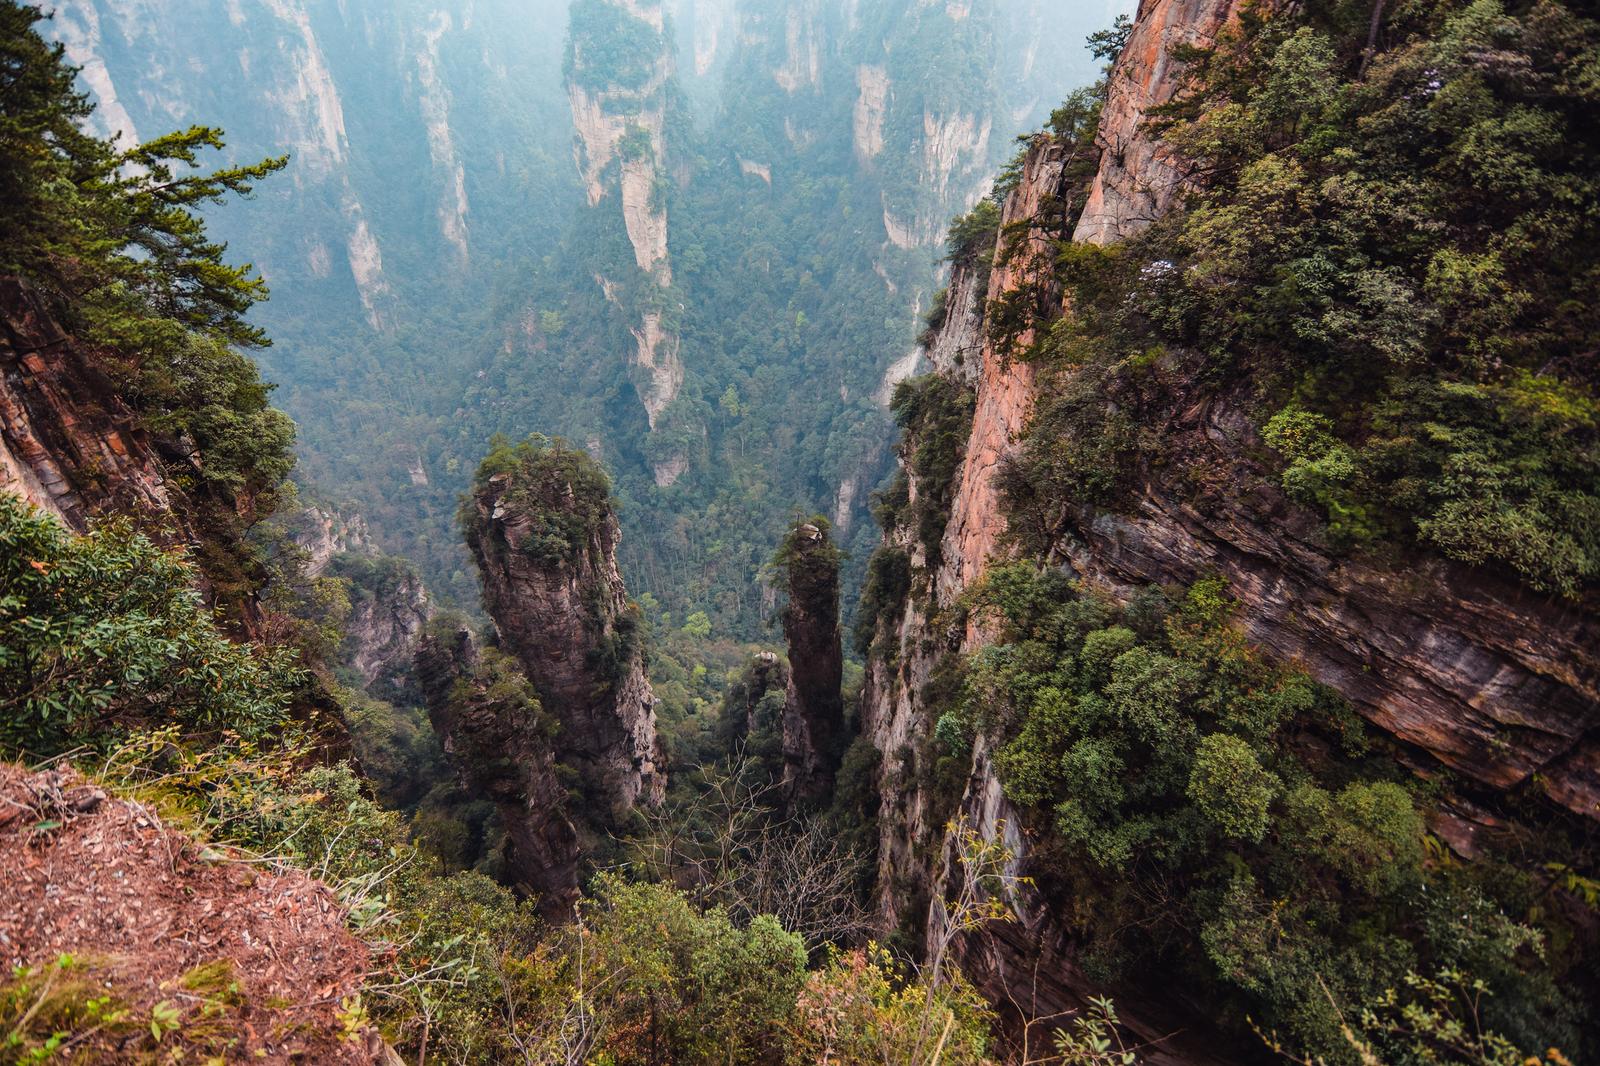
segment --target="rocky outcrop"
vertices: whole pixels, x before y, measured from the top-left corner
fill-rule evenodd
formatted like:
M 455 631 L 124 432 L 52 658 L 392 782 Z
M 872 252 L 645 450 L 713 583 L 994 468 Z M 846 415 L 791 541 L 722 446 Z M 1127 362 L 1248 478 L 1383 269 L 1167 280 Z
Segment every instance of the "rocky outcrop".
M 1211 572 L 1226 577 L 1248 639 L 1341 693 L 1375 727 L 1414 749 L 1421 765 L 1441 764 L 1457 774 L 1460 787 L 1498 793 L 1532 786 L 1572 812 L 1600 821 L 1600 604 L 1563 601 L 1531 593 L 1513 580 L 1425 555 L 1396 561 L 1339 555 L 1329 549 L 1314 515 L 1286 501 L 1269 471 L 1250 457 L 1265 452 L 1240 396 L 1187 404 L 1179 396 L 1169 431 L 1175 468 L 1208 470 L 1201 491 L 1147 474 L 1128 514 L 1079 514 L 1066 561 L 1089 581 L 1116 590 L 1147 584 L 1189 583 Z
M 493 801 L 507 837 L 505 868 L 516 887 L 537 896 L 537 908 L 549 921 L 568 919 L 578 895 L 579 837 L 567 813 L 567 791 L 560 780 L 550 739 L 551 723 L 521 675 L 506 676 L 515 667 L 500 661 L 498 671 L 487 666 L 469 631 L 457 628 L 424 639 L 417 648 L 415 666 L 433 728 L 453 768 L 469 792 Z
M 663 31 L 664 16 L 660 0 L 605 0 L 596 24 L 570 36 L 567 88 L 575 132 L 575 159 L 591 208 L 600 208 L 614 191 L 636 266 L 658 292 L 672 286 L 673 276 L 669 250 L 669 219 L 663 189 L 668 180 L 665 130 L 674 67 L 671 43 Z M 684 376 L 677 335 L 664 327 L 661 311 L 647 302 L 622 309 L 640 322 L 630 329 L 636 342 L 634 381 L 652 431 L 681 388 Z M 657 50 L 654 55 L 628 56 L 629 63 L 642 65 L 643 75 L 618 84 L 608 64 L 615 64 L 614 46 L 606 44 L 610 34 L 636 35 L 642 24 Z M 607 299 L 616 302 L 615 290 L 607 287 Z
M 773 79 L 786 93 L 794 94 L 803 89 L 815 89 L 821 84 L 822 56 L 825 38 L 821 25 L 821 5 L 815 0 L 797 0 L 790 4 L 786 12 L 782 32 L 782 60 L 773 71 Z
M 343 662 L 357 673 L 368 691 L 389 698 L 406 686 L 418 640 L 434 609 L 421 577 L 406 559 L 380 553 L 363 516 L 317 503 L 302 509 L 292 525 L 294 542 L 304 553 L 304 567 L 307 577 L 337 577 L 347 581 L 350 612 L 344 623 Z
M 1024 427 L 1031 406 L 1035 372 L 1031 364 L 1014 359 L 980 328 L 981 344 L 976 363 L 977 397 L 972 431 L 957 478 L 957 489 L 945 536 L 944 563 L 938 587 L 941 597 L 954 597 L 979 576 L 986 560 L 995 551 L 1004 528 L 996 478 Z M 1050 228 L 1045 207 L 1060 201 L 1066 161 L 1065 148 L 1047 141 L 1037 144 L 1025 160 L 1022 180 L 1008 196 L 1002 211 L 1001 232 L 1011 234 L 997 251 L 988 282 L 988 301 L 1024 288 L 1034 290 L 1034 300 L 1047 307 L 1052 301 L 1059 307 L 1059 293 L 1052 288 L 1054 246 L 1059 234 Z M 950 324 L 956 329 L 946 347 L 970 344 L 960 332 L 969 325 L 957 317 Z M 1013 339 L 1011 344 L 1023 347 L 1032 340 L 1031 331 Z
M 465 170 L 455 143 L 450 121 L 451 95 L 440 73 L 440 40 L 454 27 L 452 18 L 448 11 L 435 11 L 420 35 L 421 45 L 415 56 L 420 111 L 426 129 L 429 153 L 437 174 L 444 178 L 436 212 L 442 237 L 456 250 L 459 265 L 465 265 L 469 258 L 467 219 L 469 205 L 466 191 Z
M 889 82 L 887 72 L 882 66 L 863 64 L 857 68 L 857 95 L 853 110 L 853 145 L 858 160 L 864 163 L 872 161 L 882 152 L 884 145 L 884 124 L 889 101 Z
M 372 538 L 364 517 L 359 514 L 346 514 L 331 507 L 314 505 L 302 509 L 295 524 L 293 538 L 298 547 L 306 553 L 305 564 L 307 572 L 312 576 L 321 576 L 336 556 L 346 553 L 363 553 L 372 550 Z
M 779 559 L 786 581 L 788 599 L 782 618 L 790 664 L 782 723 L 782 744 L 785 786 L 791 798 L 800 803 L 815 803 L 830 797 L 844 733 L 844 716 L 842 696 L 842 649 L 839 622 L 839 551 L 832 544 L 827 523 L 819 519 L 796 526 L 786 539 Z
M 569 480 L 525 465 L 515 472 L 494 474 L 480 484 L 467 506 L 467 539 L 481 573 L 485 605 L 507 647 L 519 659 L 546 709 L 560 724 L 554 743 L 557 760 L 573 768 L 604 818 L 618 819 L 636 804 L 659 804 L 665 788 L 664 764 L 657 734 L 653 692 L 645 673 L 637 609 L 628 603 L 615 555 L 620 530 L 609 500 L 596 504 L 599 510 L 577 517 L 581 502 Z M 582 525 L 573 543 L 552 551 L 542 533 L 549 515 L 539 509 L 563 510 Z
M 944 314 L 936 329 L 924 338 L 926 359 L 935 372 L 975 388 L 983 362 L 983 309 L 980 298 L 987 290 L 989 267 L 973 261 L 954 264 L 945 294 Z
M 1090 188 L 1088 200 L 1073 237 L 1080 242 L 1105 243 L 1129 236 L 1148 226 L 1165 211 L 1186 180 L 1171 152 L 1143 127 L 1150 110 L 1171 100 L 1181 87 L 1182 64 L 1172 59 L 1171 50 L 1180 45 L 1208 46 L 1240 6 L 1239 0 L 1141 0 L 1132 34 L 1111 73 L 1097 140 L 1103 160 Z
M 0 491 L 14 492 L 62 520 L 69 528 L 82 533 L 97 514 L 134 513 L 165 524 L 180 521 L 172 512 L 174 493 L 155 445 L 88 353 L 62 330 L 39 294 L 14 278 L 0 278 Z
M 404 686 L 404 677 L 423 631 L 433 612 L 432 604 L 420 576 L 409 564 L 393 557 L 382 557 L 370 572 L 368 580 L 358 584 L 352 589 L 350 615 L 345 624 L 345 646 L 347 661 L 369 688 L 382 682 L 388 691 Z

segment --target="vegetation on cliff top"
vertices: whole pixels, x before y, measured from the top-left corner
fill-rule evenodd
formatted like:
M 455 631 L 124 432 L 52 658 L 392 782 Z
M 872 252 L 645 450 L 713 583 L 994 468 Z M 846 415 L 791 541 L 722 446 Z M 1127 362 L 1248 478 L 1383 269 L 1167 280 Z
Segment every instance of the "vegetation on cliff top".
M 1116 477 L 1139 464 L 1161 462 L 1163 404 L 1194 402 L 1193 392 L 1239 394 L 1258 413 L 1265 442 L 1279 454 L 1285 491 L 1325 514 L 1330 542 L 1348 550 L 1400 542 L 1508 573 L 1535 590 L 1581 599 L 1600 577 L 1600 420 L 1592 340 L 1600 330 L 1599 136 L 1591 71 L 1600 25 L 1580 7 L 1549 1 L 1513 7 L 1479 0 L 1406 7 L 1389 15 L 1378 38 L 1396 45 L 1365 55 L 1366 22 L 1344 4 L 1268 19 L 1252 8 L 1211 50 L 1186 52 L 1188 92 L 1160 113 L 1158 129 L 1198 187 L 1180 208 L 1136 239 L 1108 248 L 1063 244 L 1058 267 L 1074 308 L 1035 346 L 1048 382 L 1091 382 L 1048 389 L 1012 486 L 1016 503 L 1039 518 L 1062 499 L 1116 509 Z M 1170 363 L 1186 382 L 1175 392 Z
M 528 534 L 517 547 L 549 567 L 572 562 L 588 550 L 595 537 L 615 518 L 610 481 L 603 468 L 583 450 L 571 448 L 562 439 L 535 434 L 514 445 L 502 436 L 494 437 L 473 482 L 476 493 L 495 492 L 496 507 L 528 523 Z M 460 513 L 462 525 L 471 535 L 481 535 L 476 501 L 464 499 Z

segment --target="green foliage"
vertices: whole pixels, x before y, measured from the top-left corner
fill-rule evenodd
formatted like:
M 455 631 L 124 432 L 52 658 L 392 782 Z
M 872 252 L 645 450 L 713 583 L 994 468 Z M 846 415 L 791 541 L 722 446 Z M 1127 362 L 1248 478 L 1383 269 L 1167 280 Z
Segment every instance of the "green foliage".
M 857 653 L 866 656 L 876 638 L 880 624 L 893 625 L 901 617 L 911 585 L 911 560 L 903 549 L 887 544 L 876 549 L 870 559 L 853 633 L 854 646 Z
M 1196 752 L 1187 791 L 1188 796 L 1225 836 L 1258 844 L 1268 828 L 1270 807 L 1282 787 L 1278 777 L 1262 767 L 1256 753 L 1246 741 L 1230 734 L 1214 734 L 1202 738 Z M 1406 812 L 1413 814 L 1409 798 L 1402 790 L 1396 790 Z M 1413 840 L 1420 840 L 1420 825 L 1411 825 Z
M 1370 1002 L 1417 964 L 1467 966 L 1498 993 L 1492 1022 L 1519 1042 L 1573 1043 L 1553 976 L 1578 960 L 1551 958 L 1544 934 L 1520 921 L 1519 889 L 1497 900 L 1475 884 L 1516 882 L 1508 867 L 1480 866 L 1478 873 L 1429 867 L 1423 811 L 1385 759 L 1365 760 L 1350 743 L 1340 701 L 1299 674 L 1266 661 L 1233 627 L 1226 587 L 1214 579 L 1197 583 L 1180 599 L 1146 597 L 1123 609 L 1074 587 L 1061 574 L 1018 563 L 993 567 L 969 604 L 999 630 L 999 639 L 970 657 L 965 681 L 954 699 L 925 692 L 938 736 L 955 745 L 971 730 L 988 734 L 1002 788 L 1050 843 L 1039 848 L 1057 897 L 1075 900 L 1088 971 L 1101 981 L 1181 980 L 1223 1022 L 1241 1026 L 1248 1015 L 1332 1062 L 1355 1062 L 1334 1003 Z
M 299 681 L 291 649 L 261 650 L 229 641 L 218 630 L 195 589 L 196 573 L 182 556 L 158 547 L 123 521 L 108 523 L 86 536 L 75 536 L 10 493 L 0 493 L 0 743 L 10 750 L 45 756 L 82 743 L 103 743 L 130 727 L 172 722 L 194 732 L 235 731 L 248 737 L 265 735 L 282 726 L 289 700 Z
M 831 524 L 826 517 L 819 514 L 793 524 L 775 552 L 770 564 L 777 586 L 787 592 L 791 604 L 799 604 L 804 611 L 819 609 L 820 616 L 829 619 L 836 618 L 838 609 L 838 575 L 843 553 L 831 540 Z
M 1364 57 L 1369 15 L 1347 4 L 1268 19 L 1244 17 L 1209 50 L 1185 50 L 1187 87 L 1152 124 L 1198 183 L 1180 208 L 1119 248 L 1064 248 L 1054 276 L 1067 286 L 1073 312 L 1039 346 L 1044 397 L 1009 489 L 1025 535 L 1046 544 L 1059 535 L 1059 507 L 1116 509 L 1122 494 L 1116 479 L 1165 460 L 1159 427 L 1179 408 L 1219 395 L 1247 405 L 1265 397 L 1264 438 L 1286 461 L 1281 481 L 1291 497 L 1324 513 L 1333 546 L 1348 549 L 1384 540 L 1412 543 L 1473 565 L 1502 568 L 1536 590 L 1580 598 L 1597 578 L 1600 453 L 1592 348 L 1600 323 L 1592 295 L 1600 281 L 1600 135 L 1588 65 L 1600 33 L 1591 11 L 1554 0 L 1511 9 L 1491 0 L 1379 9 L 1378 39 L 1394 47 Z M 1009 329 L 1041 328 L 1049 315 L 1029 313 Z
M 499 498 L 505 507 L 528 519 L 529 532 L 519 548 L 549 567 L 570 563 L 587 550 L 593 538 L 613 520 L 614 506 L 606 473 L 585 451 L 569 448 L 563 440 L 535 434 L 515 445 L 496 435 L 477 471 L 474 488 L 480 493 L 504 482 Z M 465 500 L 459 515 L 469 538 L 481 535 L 473 502 Z
M 979 201 L 967 214 L 958 217 L 951 223 L 946 238 L 947 258 L 950 262 L 969 266 L 978 265 L 984 256 L 992 254 L 998 234 L 1001 214 L 999 205 L 990 197 Z
M 943 533 L 948 520 L 958 471 L 972 423 L 974 396 L 968 388 L 941 375 L 928 375 L 898 383 L 891 404 L 906 440 L 906 467 L 917 482 L 917 499 L 908 514 L 892 516 L 914 529 L 922 545 L 927 568 L 936 570 L 941 556 Z
M 851 1066 L 882 1063 L 886 1066 L 911 1066 L 928 1061 L 975 1066 L 992 1061 L 987 1057 L 991 1016 L 975 990 L 958 975 L 946 985 L 929 987 L 925 981 L 912 981 L 884 949 L 872 944 L 866 948 L 832 955 L 824 968 L 811 976 L 798 1002 L 799 1025 L 793 1036 L 788 1062 L 836 1061 Z
M 127 1037 L 140 1031 L 134 1012 L 105 990 L 104 982 L 95 980 L 94 967 L 73 955 L 60 955 L 47 965 L 14 967 L 8 979 L 0 983 L 0 1061 L 22 1066 L 59 1060 L 75 1045 L 96 1034 Z
M 578 0 L 570 8 L 568 28 L 569 35 L 564 70 L 567 77 L 592 92 L 643 89 L 654 74 L 666 46 L 663 34 L 622 6 L 603 0 Z
M 107 364 L 152 429 L 202 456 L 183 476 L 211 483 L 242 501 L 277 486 L 291 465 L 292 423 L 269 407 L 254 365 L 230 348 L 266 346 L 265 334 L 244 317 L 267 293 L 250 265 L 236 267 L 224 262 L 225 246 L 209 238 L 200 211 L 233 195 L 249 196 L 255 182 L 286 165 L 287 156 L 196 175 L 201 152 L 225 147 L 221 130 L 197 125 L 124 150 L 80 131 L 94 107 L 77 89 L 60 45 L 46 45 L 34 27 L 40 9 L 7 0 L 0 7 L 0 226 L 0 274 L 18 275 L 49 293 L 79 338 L 108 348 Z
M 664 1061 L 684 1064 L 775 1060 L 774 1035 L 791 1010 L 805 977 L 805 950 L 799 938 L 783 931 L 771 917 L 757 917 L 741 930 L 719 909 L 698 913 L 681 894 L 665 886 L 631 884 L 603 876 L 583 913 L 586 943 L 568 949 L 586 953 L 585 965 L 597 974 L 619 973 L 621 979 L 595 993 L 605 1025 L 599 1045 L 622 1061 Z
M 1370 507 L 1362 502 L 1354 490 L 1360 474 L 1359 459 L 1355 450 L 1332 434 L 1332 422 L 1325 416 L 1290 406 L 1275 415 L 1264 425 L 1262 434 L 1267 443 L 1291 461 L 1282 474 L 1283 486 L 1290 496 L 1300 502 L 1321 508 L 1328 517 L 1328 534 L 1338 542 L 1347 543 L 1369 537 L 1375 533 Z
M 39 9 L 8 0 L 0 9 L 4 32 L 0 126 L 0 203 L 6 208 L 4 238 L 0 240 L 0 271 L 38 279 L 66 298 L 93 304 L 91 318 L 129 314 L 144 321 L 121 323 L 135 329 L 192 331 L 234 344 L 259 345 L 266 339 L 241 316 L 266 290 L 249 270 L 222 263 L 223 246 L 209 241 L 195 207 L 251 191 L 253 182 L 285 166 L 286 157 L 202 175 L 182 174 L 178 168 L 195 167 L 201 149 L 223 147 L 221 131 L 199 125 L 123 151 L 78 129 L 94 107 L 74 86 L 76 71 L 66 64 L 62 45 L 47 45 L 31 25 L 42 17 Z

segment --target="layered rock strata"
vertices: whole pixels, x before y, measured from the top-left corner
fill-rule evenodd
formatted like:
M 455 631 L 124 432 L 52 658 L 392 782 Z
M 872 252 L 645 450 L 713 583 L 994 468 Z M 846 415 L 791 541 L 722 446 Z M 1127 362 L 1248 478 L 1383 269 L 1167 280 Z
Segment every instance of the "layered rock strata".
M 0 278 L 0 490 L 17 493 L 76 531 L 85 531 L 94 515 L 127 511 L 165 520 L 171 513 L 173 494 L 154 441 L 140 428 L 134 415 L 88 353 L 62 330 L 39 294 L 14 278 Z
M 1451 772 L 1461 797 L 1441 806 L 1434 831 L 1465 855 L 1488 820 L 1463 814 L 1508 792 L 1534 789 L 1576 816 L 1600 819 L 1600 630 L 1594 605 L 1539 598 L 1490 573 L 1429 557 L 1341 556 L 1324 544 L 1316 517 L 1286 500 L 1269 472 L 1251 458 L 1262 453 L 1244 396 L 1174 396 L 1170 463 L 1142 472 L 1135 490 L 1115 514 L 1082 509 L 1064 517 L 1074 533 L 1055 561 L 1114 595 L 1148 584 L 1186 584 L 1213 572 L 1228 579 L 1248 639 L 1339 692 L 1422 773 Z M 997 476 L 1026 426 L 1036 387 L 1033 369 L 998 350 L 961 270 L 952 278 L 950 311 L 927 347 L 936 371 L 974 383 L 978 397 L 936 573 L 928 574 L 885 639 L 894 650 L 869 662 L 863 700 L 864 728 L 883 755 L 878 918 L 885 928 L 920 925 L 925 917 L 896 886 L 927 884 L 940 893 L 952 858 L 930 795 L 900 771 L 934 726 L 921 694 L 941 658 L 981 648 L 987 633 L 955 624 L 957 602 L 993 560 L 1008 554 Z M 1135 234 L 1170 206 L 1184 183 L 1180 169 L 1142 124 L 1145 115 L 1179 91 L 1182 71 L 1169 52 L 1174 43 L 1207 45 L 1235 13 L 1229 0 L 1145 0 L 1129 44 L 1116 65 L 1099 138 L 1102 156 L 1073 238 L 1100 244 Z M 986 996 L 1035 1017 L 1080 1006 L 1093 987 L 1076 965 L 1069 928 L 1045 893 L 1023 885 L 1010 901 L 1018 919 L 962 941 L 957 953 Z M 988 283 L 988 303 L 1027 287 L 1040 323 L 1062 314 L 1061 296 L 1037 267 L 1067 233 L 1055 215 L 1064 192 L 1058 150 L 1042 141 L 1029 156 L 1022 182 L 1004 206 L 1002 231 L 1025 243 L 1021 255 L 1001 255 Z M 1016 856 L 1015 873 L 1030 870 L 1030 846 L 1021 815 L 1004 797 L 985 742 L 977 740 L 960 811 L 981 834 L 1003 840 Z M 1177 1003 L 1151 1004 L 1118 1001 L 1136 1034 L 1155 1039 Z M 1208 1062 L 1206 1049 L 1178 1039 L 1152 1051 L 1154 1062 Z M 926 570 L 925 552 L 907 530 L 893 530 L 889 541 L 908 553 L 914 571 Z M 1205 470 L 1208 488 L 1177 482 L 1176 470 Z

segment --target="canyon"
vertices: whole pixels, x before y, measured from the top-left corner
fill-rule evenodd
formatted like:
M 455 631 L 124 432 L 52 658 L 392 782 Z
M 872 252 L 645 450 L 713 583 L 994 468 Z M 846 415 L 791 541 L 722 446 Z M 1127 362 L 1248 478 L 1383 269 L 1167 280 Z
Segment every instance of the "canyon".
M 586 935 L 628 847 L 703 828 L 672 823 L 710 776 L 759 738 L 774 792 L 770 834 L 816 824 L 874 856 L 855 880 L 873 937 L 918 960 L 950 958 L 997 1016 L 999 1048 L 1045 1019 L 1082 1016 L 1113 983 L 1083 949 L 1089 897 L 1074 897 L 1050 811 L 1016 801 L 1002 733 L 955 720 L 950 678 L 1010 638 L 982 599 L 989 576 L 1022 562 L 1096 605 L 1095 633 L 1133 656 L 1140 603 L 1199 587 L 1225 589 L 1229 649 L 1325 689 L 1357 720 L 1385 777 L 1368 795 L 1424 796 L 1409 844 L 1437 870 L 1466 871 L 1510 839 L 1590 840 L 1600 818 L 1600 622 L 1591 585 L 1562 596 L 1408 540 L 1348 546 L 1286 482 L 1255 380 L 1218 383 L 1200 351 L 1163 349 L 1138 364 L 1160 406 L 1160 447 L 1135 453 L 1113 499 L 1057 498 L 1037 529 L 1020 529 L 1015 473 L 1047 403 L 1082 365 L 1036 357 L 1073 324 L 1070 270 L 1125 254 L 1202 187 L 1150 122 L 1189 87 L 1186 64 L 1247 19 L 1238 0 L 1143 0 L 1107 74 L 1092 142 L 1050 127 L 1026 138 L 1000 185 L 990 185 L 1012 128 L 1041 124 L 1053 57 L 1033 36 L 1061 23 L 1044 2 L 864 4 L 793 0 L 764 4 L 575 0 L 563 61 L 549 33 L 517 21 L 545 86 L 516 120 L 477 120 L 516 85 L 514 42 L 492 42 L 495 7 L 384 16 L 298 0 L 229 5 L 212 28 L 270 113 L 244 142 L 294 148 L 297 158 L 273 207 L 314 200 L 320 214 L 262 238 L 262 269 L 300 320 L 265 365 L 283 370 L 289 406 L 306 405 L 306 497 L 277 528 L 255 510 L 270 494 L 211 483 L 214 455 L 136 405 L 124 355 L 70 332 L 71 304 L 17 278 L 0 277 L 0 485 L 81 534 L 118 515 L 197 564 L 200 592 L 235 638 L 311 648 L 318 592 L 349 601 L 291 696 L 296 721 L 323 731 L 312 761 L 335 763 L 366 741 L 374 766 L 427 767 L 385 822 L 434 863 L 536 915 L 544 928 Z M 176 67 L 151 62 L 134 78 L 128 48 L 158 47 L 162 16 L 125 0 L 70 0 L 54 29 L 100 104 L 100 133 L 132 138 L 207 101 Z M 1219 1019 L 1194 988 L 1120 988 L 1120 1025 L 1152 1066 L 1237 1062 L 1238 1019 Z M 1583 870 L 1549 861 L 1536 902 L 1591 936 Z M 1000 921 L 950 917 L 976 848 L 995 862 L 982 884 Z M 329 926 L 314 935 L 350 957 L 329 986 L 353 995 L 368 950 Z M 351 395 L 326 398 L 339 367 L 308 364 L 356 336 L 347 357 L 367 375 Z M 403 196 L 374 177 L 403 140 L 415 186 Z M 352 1062 L 392 1056 L 374 1030 L 350 1021 Z M 1286 747 L 1333 761 L 1309 711 Z M 384 150 L 369 99 L 403 85 Z M 6 790 L 75 787 L 0 766 Z M 674 884 L 703 912 L 720 897 L 681 871 Z M 917 77 L 958 54 L 972 61 L 944 83 Z M 946 477 L 928 474 L 930 443 L 951 449 Z M 1260 835 L 1227 837 L 1239 870 Z M 387 63 L 367 82 L 349 72 L 380 51 Z M 290 878 L 285 892 L 320 901 L 321 886 Z M 361 456 L 383 452 L 384 473 L 361 479 Z M 338 324 L 310 343 L 319 308 Z M 320 476 L 355 493 L 322 498 Z M 116 800 L 101 817 L 142 817 Z M 893 445 L 891 406 L 907 430 Z

